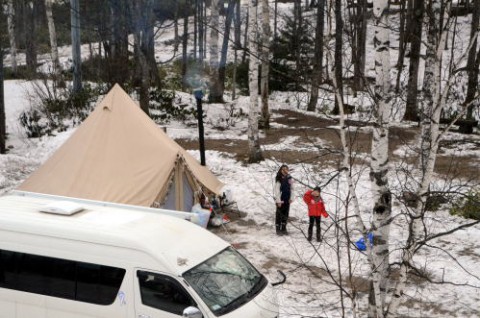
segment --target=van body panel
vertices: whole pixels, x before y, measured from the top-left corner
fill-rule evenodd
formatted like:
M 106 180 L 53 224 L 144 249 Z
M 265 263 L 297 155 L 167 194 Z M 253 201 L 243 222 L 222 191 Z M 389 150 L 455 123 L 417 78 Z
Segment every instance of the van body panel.
M 31 196 L 15 193 L 0 197 L 0 258 L 12 267 L 8 270 L 0 266 L 0 318 L 126 318 L 141 317 L 160 318 L 179 317 L 179 315 L 159 310 L 142 303 L 137 272 L 142 269 L 167 276 L 179 284 L 202 312 L 205 318 L 216 318 L 192 287 L 182 278 L 182 274 L 223 251 L 230 245 L 210 232 L 184 219 L 131 209 L 75 199 L 75 203 L 83 205 L 84 210 L 71 216 L 50 214 L 41 212 L 42 207 L 55 201 L 55 196 Z M 78 277 L 78 269 L 93 268 L 119 273 L 116 286 L 106 290 L 104 305 L 97 301 L 79 298 L 77 292 L 82 284 L 89 290 L 105 283 L 96 282 L 92 285 Z M 273 301 L 270 284 L 257 297 L 233 311 L 221 316 L 227 318 L 272 318 L 278 316 L 278 305 Z M 63 265 L 57 268 L 72 268 L 68 279 L 59 283 L 67 286 L 67 296 L 55 296 L 50 292 L 35 291 L 29 288 L 32 276 L 44 290 L 51 290 L 42 281 L 46 280 L 57 282 L 61 277 L 50 270 L 44 272 L 31 265 L 26 266 L 28 272 L 19 272 L 23 265 L 18 266 L 17 259 L 22 264 L 30 264 L 27 259 L 43 265 L 39 269 L 48 268 L 46 264 Z

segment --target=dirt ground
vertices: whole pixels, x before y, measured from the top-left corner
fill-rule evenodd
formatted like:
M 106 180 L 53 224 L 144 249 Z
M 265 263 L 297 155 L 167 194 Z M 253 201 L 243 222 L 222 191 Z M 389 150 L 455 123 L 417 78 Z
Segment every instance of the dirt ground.
M 318 148 L 318 152 L 307 152 L 291 150 L 273 151 L 267 150 L 263 151 L 264 158 L 272 158 L 288 164 L 299 163 L 330 165 L 334 167 L 338 166 L 341 160 L 340 149 L 341 151 L 340 137 L 337 129 L 330 127 L 338 124 L 332 119 L 325 119 L 298 112 L 285 110 L 275 112 L 273 123 L 279 123 L 281 128 L 272 128 L 265 130 L 264 137 L 259 140 L 261 145 L 277 144 L 284 138 L 296 135 L 298 144 L 315 145 L 314 140 L 321 139 L 326 146 Z M 467 145 L 480 151 L 480 142 L 478 128 L 474 135 L 462 135 L 467 138 L 460 140 L 450 140 L 441 142 L 435 166 L 435 172 L 450 177 L 462 178 L 476 182 L 480 181 L 480 157 L 471 155 L 461 156 L 447 154 L 445 150 L 452 150 Z M 394 151 L 404 146 L 415 147 L 421 130 L 417 127 L 405 128 L 392 127 L 390 131 L 390 143 L 389 148 L 391 160 L 407 160 L 398 156 L 394 155 Z M 246 157 L 247 142 L 242 140 L 217 140 L 205 139 L 205 146 L 206 150 L 215 150 L 234 154 L 238 160 L 245 161 Z M 371 148 L 371 133 L 360 130 L 352 129 L 348 137 L 353 152 L 368 155 Z M 178 143 L 186 149 L 198 150 L 198 140 L 176 139 Z M 353 128 L 366 125 L 363 123 L 350 121 L 346 124 Z M 412 164 L 419 158 L 409 157 L 407 161 Z M 361 164 L 362 160 L 357 158 L 354 163 Z

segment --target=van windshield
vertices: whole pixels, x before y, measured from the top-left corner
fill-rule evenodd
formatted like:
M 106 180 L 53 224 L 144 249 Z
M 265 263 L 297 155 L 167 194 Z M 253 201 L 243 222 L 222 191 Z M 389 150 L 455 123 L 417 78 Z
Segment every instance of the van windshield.
M 213 313 L 218 316 L 225 314 L 234 310 L 251 300 L 263 290 L 267 284 L 266 278 L 261 274 L 240 254 L 230 247 L 183 274 L 183 276 L 208 306 Z

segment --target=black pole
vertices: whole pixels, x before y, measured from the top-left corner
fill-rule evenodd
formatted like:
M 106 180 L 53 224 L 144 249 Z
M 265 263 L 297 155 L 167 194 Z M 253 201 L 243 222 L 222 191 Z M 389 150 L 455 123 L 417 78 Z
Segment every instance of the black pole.
M 194 92 L 194 93 L 197 103 L 197 113 L 198 125 L 199 137 L 200 157 L 200 161 L 202 166 L 206 165 L 205 155 L 204 136 L 203 115 L 202 102 L 203 92 L 198 90 Z

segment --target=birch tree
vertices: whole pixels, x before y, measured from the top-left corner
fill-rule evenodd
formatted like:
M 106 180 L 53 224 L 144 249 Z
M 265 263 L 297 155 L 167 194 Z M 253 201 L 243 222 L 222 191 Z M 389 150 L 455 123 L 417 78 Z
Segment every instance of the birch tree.
M 374 116 L 376 120 L 373 128 L 370 170 L 370 177 L 372 185 L 374 207 L 373 208 L 372 230 L 374 238 L 374 244 L 372 252 L 372 282 L 369 299 L 369 316 L 374 317 L 382 317 L 385 304 L 386 286 L 386 279 L 389 262 L 389 251 L 388 246 L 390 226 L 388 222 L 391 215 L 391 195 L 388 183 L 389 120 L 391 113 L 390 61 L 390 29 L 386 10 L 388 6 L 388 0 L 373 0 L 374 28 L 375 70 L 376 76 L 374 92 L 375 100 Z
M 233 20 L 236 2 L 236 0 L 228 0 L 228 6 L 226 10 L 225 27 L 223 39 L 222 44 L 220 60 L 218 71 L 218 79 L 220 87 L 219 95 L 223 96 L 225 88 L 226 69 L 228 48 L 229 46 L 231 30 L 231 25 Z
M 53 17 L 52 6 L 52 0 L 45 0 L 46 12 L 47 22 L 48 24 L 49 36 L 51 48 L 52 64 L 55 83 L 60 80 L 61 70 L 59 59 L 58 49 L 57 42 L 57 36 Z
M 209 46 L 210 59 L 209 62 L 210 71 L 209 94 L 209 102 L 216 103 L 223 102 L 223 93 L 221 90 L 219 80 L 219 74 L 218 70 L 219 66 L 219 49 L 218 45 L 219 37 L 219 19 L 218 0 L 211 0 L 210 7 L 210 18 L 209 25 L 210 29 Z
M 250 31 L 248 36 L 249 54 L 249 87 L 250 101 L 248 119 L 248 161 L 251 163 L 263 160 L 263 157 L 260 146 L 258 128 L 258 80 L 259 70 L 258 47 L 258 33 L 259 29 L 258 24 L 258 11 L 257 0 L 249 0 L 249 25 Z
M 5 105 L 4 90 L 3 59 L 4 55 L 3 50 L 2 40 L 0 36 L 0 154 L 6 154 L 6 124 Z
M 72 50 L 73 76 L 73 93 L 79 93 L 82 89 L 82 81 L 81 58 L 81 53 L 80 30 L 80 13 L 79 0 L 70 0 L 71 10 L 71 28 Z
M 261 4 L 262 14 L 262 19 L 261 32 L 262 36 L 261 41 L 261 50 L 260 54 L 261 58 L 261 73 L 260 78 L 261 100 L 261 127 L 266 128 L 270 128 L 270 118 L 269 101 L 268 103 L 269 95 L 269 88 L 268 84 L 269 80 L 269 71 L 270 39 L 271 34 L 270 27 L 270 17 L 268 0 L 262 0 Z
M 17 74 L 17 47 L 16 43 L 17 43 L 15 28 L 16 28 L 15 23 L 15 12 L 13 2 L 13 0 L 8 0 L 6 3 L 7 26 L 8 30 L 10 48 L 10 52 L 11 66 L 13 74 Z

